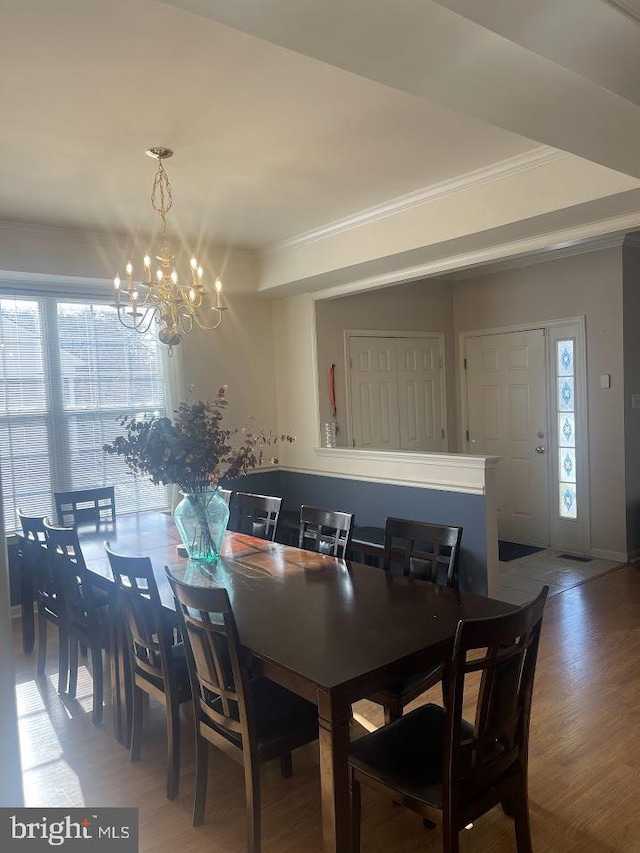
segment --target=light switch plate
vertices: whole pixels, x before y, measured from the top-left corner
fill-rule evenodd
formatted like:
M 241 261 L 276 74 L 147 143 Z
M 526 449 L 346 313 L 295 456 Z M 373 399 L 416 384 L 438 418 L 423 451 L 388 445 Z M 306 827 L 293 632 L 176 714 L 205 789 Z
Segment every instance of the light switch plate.
M 602 374 L 600 377 L 600 385 L 601 389 L 609 389 L 610 387 L 610 374 Z

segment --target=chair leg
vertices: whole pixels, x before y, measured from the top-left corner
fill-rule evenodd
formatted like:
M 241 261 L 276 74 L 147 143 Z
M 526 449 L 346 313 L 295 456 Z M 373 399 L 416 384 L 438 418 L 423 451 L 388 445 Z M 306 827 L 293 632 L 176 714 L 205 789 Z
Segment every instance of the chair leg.
M 93 676 L 93 702 L 92 721 L 94 725 L 98 725 L 102 722 L 103 716 L 103 703 L 104 699 L 103 692 L 104 688 L 103 683 L 104 682 L 102 648 L 92 647 L 91 653 Z
M 459 834 L 457 828 L 451 825 L 446 828 L 443 825 L 443 853 L 459 853 Z
M 167 769 L 167 799 L 174 800 L 178 794 L 179 789 L 180 767 L 180 724 L 179 705 L 174 697 L 171 701 L 167 696 L 166 710 L 167 716 L 167 758 L 168 762 Z
M 291 751 L 289 751 L 280 756 L 281 774 L 284 778 L 290 778 L 292 775 L 292 756 Z
M 131 720 L 130 755 L 131 762 L 135 762 L 139 760 L 141 753 L 142 730 L 143 722 L 143 692 L 138 686 L 133 685 L 133 696 Z
M 47 634 L 48 626 L 46 617 L 42 614 L 38 612 L 38 641 L 37 664 L 37 671 L 38 675 L 43 675 L 45 672 L 47 648 Z M 63 673 L 59 673 L 59 680 L 62 674 Z M 64 688 L 63 691 L 59 690 L 58 692 L 63 692 Z M 66 681 L 66 674 L 65 676 L 65 683 Z
M 208 771 L 208 744 L 205 738 L 201 736 L 198 730 L 199 723 L 196 721 L 196 757 L 195 790 L 193 820 L 193 826 L 201 825 L 204 821 L 204 817 L 206 801 L 206 795 Z
M 70 641 L 63 624 L 58 624 L 58 642 L 59 646 L 58 667 L 58 693 L 61 694 L 67 690 L 67 686 L 69 673 L 69 647 Z
M 68 687 L 68 694 L 71 699 L 76 698 L 77 688 L 77 684 L 78 668 L 79 664 L 78 659 L 78 644 L 76 640 L 70 637 L 68 638 L 69 656 L 68 668 L 69 672 Z
M 351 772 L 349 786 L 351 807 L 350 811 L 351 819 L 351 853 L 360 853 L 361 847 L 361 788 L 360 783 L 356 780 L 353 772 Z
M 397 707 L 384 707 L 384 717 L 385 725 L 388 725 L 396 720 L 400 719 L 402 716 L 402 708 L 398 709 Z
M 258 763 L 251 760 L 247 754 L 245 768 L 245 784 L 247 815 L 247 853 L 261 853 L 261 814 L 260 791 L 260 769 Z
M 509 798 L 508 805 L 512 810 L 515 823 L 516 843 L 518 853 L 532 853 L 532 845 L 529 814 L 528 801 L 527 781 L 523 773 L 517 779 L 516 788 L 513 798 Z

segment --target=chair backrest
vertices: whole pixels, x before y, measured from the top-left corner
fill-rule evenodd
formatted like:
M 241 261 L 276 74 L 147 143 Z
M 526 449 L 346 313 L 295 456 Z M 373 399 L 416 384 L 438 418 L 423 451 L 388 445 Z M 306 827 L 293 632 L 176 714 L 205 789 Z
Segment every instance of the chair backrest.
M 280 497 L 267 496 L 241 492 L 236 492 L 231 503 L 230 513 L 231 519 L 230 528 L 235 531 L 271 541 L 275 540 L 278 520 L 282 501 Z
M 504 616 L 473 620 L 460 620 L 457 629 L 452 660 L 445 670 L 444 682 L 447 707 L 443 798 L 446 803 L 468 804 L 488 791 L 517 764 L 526 771 L 531 704 L 536 663 L 544 608 L 548 592 L 546 585 L 534 601 Z M 470 687 L 468 676 L 481 672 L 473 733 L 462 718 L 465 687 Z M 477 687 L 477 675 L 472 681 Z
M 321 553 L 346 558 L 350 547 L 354 517 L 354 514 L 329 510 L 302 504 L 300 514 L 299 541 L 299 547 L 307 550 L 311 550 Z
M 230 506 L 231 500 L 234 491 L 228 489 L 218 488 L 218 495 L 225 501 L 228 506 Z
M 462 527 L 440 525 L 390 517 L 386 519 L 383 566 L 387 571 L 391 569 L 394 563 L 401 564 L 404 575 L 411 575 L 434 582 L 439 582 L 443 568 L 446 578 L 445 582 L 447 586 L 458 588 L 458 565 Z
M 240 644 L 237 628 L 226 589 L 221 587 L 202 588 L 190 586 L 174 578 L 166 566 L 165 572 L 174 593 L 184 641 L 194 703 L 196 721 L 203 720 L 223 737 L 237 744 L 240 735 L 243 749 L 251 753 L 257 748 L 255 715 L 251 703 L 249 664 L 250 657 Z
M 28 516 L 18 508 L 17 513 L 21 526 L 22 534 L 20 538 L 19 549 L 20 556 L 24 569 L 28 572 L 31 579 L 35 596 L 47 598 L 55 593 L 54 579 L 50 570 L 50 566 L 46 540 L 46 534 L 44 525 L 45 517 L 41 516 Z
M 44 526 L 51 568 L 57 587 L 63 595 L 67 616 L 77 627 L 90 629 L 94 626 L 98 616 L 98 606 L 90 574 L 87 570 L 75 527 L 65 527 L 53 525 L 45 518 Z
M 113 486 L 54 493 L 58 524 L 62 526 L 78 525 L 85 523 L 92 523 L 96 524 L 107 521 L 115 522 L 115 495 Z
M 151 560 L 147 557 L 121 555 L 114 552 L 111 548 L 109 542 L 105 540 L 104 545 L 116 585 L 118 605 L 127 627 L 132 668 L 141 670 L 145 674 L 161 681 L 171 676 L 172 659 L 169 650 L 172 644 L 172 630 L 164 615 Z

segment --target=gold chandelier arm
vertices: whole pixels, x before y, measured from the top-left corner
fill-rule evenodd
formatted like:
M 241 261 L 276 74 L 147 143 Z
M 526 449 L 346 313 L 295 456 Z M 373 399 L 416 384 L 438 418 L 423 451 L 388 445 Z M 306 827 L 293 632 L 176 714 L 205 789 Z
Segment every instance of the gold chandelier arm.
M 198 327 L 204 330 L 211 331 L 216 329 L 221 325 L 223 317 L 223 313 L 226 309 L 226 306 L 217 307 L 213 305 L 211 309 L 217 316 L 217 320 L 212 325 L 208 324 L 201 320 L 197 314 L 192 315 L 195 322 Z

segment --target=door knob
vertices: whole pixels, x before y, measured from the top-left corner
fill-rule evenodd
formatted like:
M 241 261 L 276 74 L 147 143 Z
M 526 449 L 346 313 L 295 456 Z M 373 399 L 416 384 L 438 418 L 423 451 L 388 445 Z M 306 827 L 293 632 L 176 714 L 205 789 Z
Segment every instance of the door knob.
M 540 445 L 535 448 L 535 452 L 539 454 L 544 454 L 546 450 L 545 446 Z

